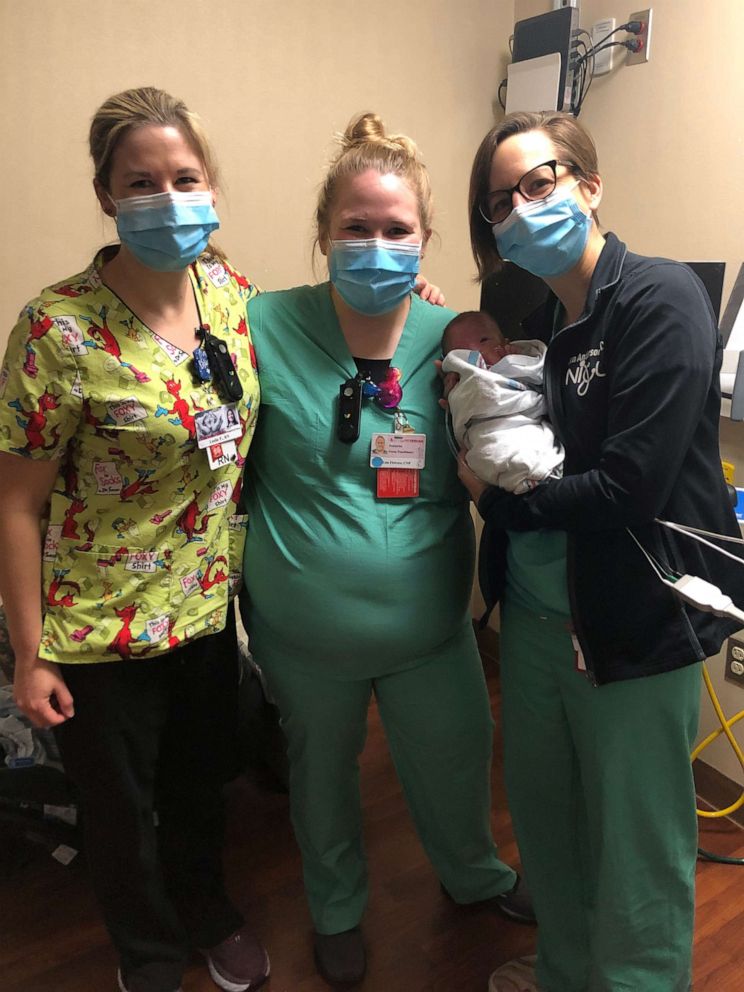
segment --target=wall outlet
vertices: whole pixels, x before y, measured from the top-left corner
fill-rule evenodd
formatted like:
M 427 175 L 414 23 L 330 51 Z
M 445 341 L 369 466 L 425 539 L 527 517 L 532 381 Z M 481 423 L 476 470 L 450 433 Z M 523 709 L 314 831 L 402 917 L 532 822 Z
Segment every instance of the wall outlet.
M 650 58 L 651 30 L 652 25 L 652 8 L 643 10 L 632 13 L 628 16 L 628 21 L 641 21 L 644 27 L 641 33 L 637 35 L 627 33 L 626 40 L 637 39 L 640 43 L 640 49 L 636 52 L 629 52 L 626 59 L 625 65 L 633 65 L 648 62 Z
M 725 670 L 725 680 L 744 689 L 744 642 L 733 638 L 729 638 L 726 643 Z
M 560 9 L 564 7 L 572 7 L 579 8 L 579 0 L 553 0 L 553 4 L 552 9 L 555 10 Z
M 593 75 L 601 75 L 611 71 L 614 63 L 615 47 L 608 47 L 596 54 L 594 60 Z M 592 45 L 597 46 L 613 32 L 616 26 L 616 18 L 606 18 L 595 23 L 592 28 Z M 614 36 L 608 40 L 608 44 L 618 39 Z

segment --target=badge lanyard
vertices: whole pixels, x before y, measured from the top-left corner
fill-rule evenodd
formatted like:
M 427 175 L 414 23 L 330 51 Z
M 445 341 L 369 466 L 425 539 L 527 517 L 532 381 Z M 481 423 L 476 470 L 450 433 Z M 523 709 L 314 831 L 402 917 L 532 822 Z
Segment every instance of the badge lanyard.
M 200 325 L 196 333 L 201 342 L 192 353 L 194 375 L 202 385 L 212 384 L 223 404 L 203 411 L 196 412 L 194 416 L 198 447 L 206 450 L 210 468 L 217 469 L 237 460 L 237 449 L 235 441 L 242 436 L 242 426 L 237 405 L 243 395 L 243 390 L 226 342 L 211 333 L 208 326 L 203 321 L 196 292 L 194 296 Z

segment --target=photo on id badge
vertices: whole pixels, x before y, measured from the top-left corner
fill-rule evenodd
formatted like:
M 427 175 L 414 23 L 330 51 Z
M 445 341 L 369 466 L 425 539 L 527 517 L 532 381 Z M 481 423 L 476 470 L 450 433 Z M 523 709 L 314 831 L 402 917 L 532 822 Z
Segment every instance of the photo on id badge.
M 218 407 L 196 412 L 195 417 L 195 423 L 198 447 L 209 447 L 232 440 L 240 436 L 241 428 L 237 411 L 234 405 L 222 405 Z

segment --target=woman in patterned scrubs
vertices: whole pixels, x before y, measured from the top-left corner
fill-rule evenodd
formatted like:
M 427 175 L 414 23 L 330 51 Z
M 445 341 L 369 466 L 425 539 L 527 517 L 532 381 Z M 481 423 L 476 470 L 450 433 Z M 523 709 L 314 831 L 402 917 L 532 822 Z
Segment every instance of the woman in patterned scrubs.
M 220 787 L 233 771 L 238 673 L 232 600 L 239 584 L 245 522 L 238 509 L 242 468 L 253 435 L 259 392 L 245 317 L 247 303 L 257 290 L 207 243 L 215 227 L 216 167 L 198 121 L 181 102 L 158 90 L 145 88 L 118 94 L 101 105 L 89 131 L 96 194 L 105 213 L 116 218 L 121 243 L 103 249 L 85 271 L 46 289 L 25 307 L 11 335 L 0 379 L 1 592 L 17 657 L 16 696 L 19 707 L 38 726 L 54 726 L 67 770 L 79 789 L 85 814 L 85 840 L 94 888 L 120 959 L 119 988 L 128 992 L 175 992 L 192 948 L 203 950 L 214 982 L 231 992 L 259 987 L 268 974 L 268 957 L 224 892 L 221 865 L 223 821 Z M 204 438 L 200 412 L 225 428 Z

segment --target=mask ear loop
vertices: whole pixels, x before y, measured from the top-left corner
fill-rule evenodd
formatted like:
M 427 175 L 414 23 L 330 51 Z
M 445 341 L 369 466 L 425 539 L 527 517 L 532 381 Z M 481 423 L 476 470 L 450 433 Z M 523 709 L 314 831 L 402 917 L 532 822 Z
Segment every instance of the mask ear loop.
M 114 212 L 111 214 L 107 213 L 107 216 L 111 217 L 111 219 L 116 220 L 118 215 L 118 202 L 113 198 L 108 190 L 104 190 L 105 194 L 109 201 L 111 205 Z

